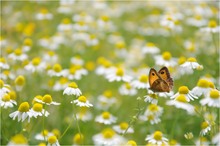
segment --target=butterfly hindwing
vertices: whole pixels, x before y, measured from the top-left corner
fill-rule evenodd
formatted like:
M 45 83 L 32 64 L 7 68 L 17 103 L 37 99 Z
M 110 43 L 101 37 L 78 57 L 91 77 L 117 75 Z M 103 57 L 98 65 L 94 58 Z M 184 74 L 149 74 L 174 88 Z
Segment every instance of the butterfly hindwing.
M 149 88 L 155 92 L 169 92 L 170 90 L 168 85 L 165 81 L 161 79 L 157 79 L 153 84 L 151 88 Z
M 173 86 L 173 80 L 170 75 L 169 71 L 167 67 L 164 67 L 160 69 L 158 73 L 159 73 L 160 77 L 167 82 L 171 90 Z

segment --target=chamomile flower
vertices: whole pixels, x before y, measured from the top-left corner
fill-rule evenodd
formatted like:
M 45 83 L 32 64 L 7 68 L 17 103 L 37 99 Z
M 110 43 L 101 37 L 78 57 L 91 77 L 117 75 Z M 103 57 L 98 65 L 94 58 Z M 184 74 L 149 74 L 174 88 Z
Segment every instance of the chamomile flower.
M 80 65 L 72 65 L 69 70 L 65 71 L 67 72 L 67 76 L 69 80 L 75 80 L 73 79 L 77 80 L 80 80 L 82 77 L 83 76 L 88 74 L 88 71 Z
M 106 124 L 104 125 L 109 125 L 113 123 L 115 123 L 117 118 L 108 112 L 107 111 L 103 112 L 100 116 L 99 114 L 95 119 L 96 122 Z
M 118 41 L 117 43 L 116 41 L 115 48 L 115 52 L 117 56 L 121 58 L 125 58 L 126 57 L 128 52 L 127 53 L 126 45 L 124 41 Z
M 217 116 L 217 114 L 213 112 L 214 113 L 207 112 L 205 114 L 204 112 L 204 117 L 205 121 L 209 121 L 207 122 L 211 124 L 215 123 Z
M 20 75 L 15 79 L 15 86 L 18 91 L 21 91 L 22 90 L 24 86 L 26 81 L 24 76 Z
M 198 61 L 194 58 L 192 57 L 190 58 L 188 58 L 187 61 L 186 61 L 182 64 L 180 66 L 187 70 L 190 70 L 188 71 L 196 69 L 199 70 L 203 69 L 203 66 L 196 62 Z
M 193 95 L 192 91 L 189 90 L 187 86 L 181 86 L 180 88 L 179 86 L 178 92 L 169 98 L 174 99 L 176 98 L 180 95 L 185 96 L 188 103 L 190 100 L 198 99 L 198 97 L 194 95 Z
M 76 32 L 77 31 L 81 32 L 88 31 L 88 27 L 89 28 L 87 24 L 83 21 L 78 21 L 80 22 L 76 22 L 73 26 L 73 28 Z
M 80 89 L 79 89 L 77 84 L 75 82 L 71 82 L 68 86 L 69 87 L 65 88 L 64 92 L 63 90 L 63 96 L 65 94 L 70 95 L 74 95 L 78 96 L 82 95 L 82 93 Z
M 31 62 L 24 67 L 27 71 L 34 72 L 41 72 L 45 70 L 46 68 L 46 63 L 41 61 L 41 58 L 37 57 L 36 57 L 34 58 L 33 58 Z
M 166 51 L 167 52 L 163 52 L 162 55 L 158 55 L 154 56 L 155 62 L 157 65 L 162 66 L 173 67 L 177 65 L 177 59 L 172 57 L 172 56 L 170 52 Z
M 131 82 L 131 85 L 136 88 L 139 89 L 148 89 L 150 87 L 149 84 L 148 80 L 148 76 L 144 74 L 140 75 L 138 80 L 135 80 Z
M 67 18 L 66 18 L 62 20 L 61 24 L 59 24 L 57 28 L 59 30 L 57 31 L 64 32 L 72 32 L 70 31 L 74 28 L 73 27 L 70 20 Z
M 157 115 L 160 116 L 163 112 L 163 108 L 155 104 L 150 104 L 147 108 L 144 114 L 146 115 L 151 114 Z
M 160 146 L 163 145 L 168 145 L 168 139 L 164 137 L 162 132 L 160 131 L 156 131 L 152 134 L 147 136 L 145 140 L 149 143 L 155 145 L 155 144 Z
M 27 102 L 22 102 L 19 106 L 18 110 L 10 114 L 9 117 L 11 117 L 14 121 L 17 117 L 18 118 L 18 122 L 22 121 L 22 122 L 27 118 L 28 118 L 28 122 L 30 122 L 30 118 L 34 116 L 33 115 L 30 111 L 29 107 L 29 103 Z
M 169 145 L 172 146 L 181 146 L 180 143 L 178 143 L 175 139 L 171 139 L 170 141 L 169 139 Z
M 102 57 L 98 58 L 98 61 L 97 61 L 99 65 L 98 66 L 96 69 L 96 74 L 100 75 L 104 75 L 108 74 L 108 73 L 113 71 L 114 69 L 114 67 L 113 67 L 111 62 L 108 60 Z
M 160 122 L 161 122 L 160 116 L 159 115 L 151 114 L 153 113 L 150 113 L 146 114 L 140 115 L 139 119 L 143 121 L 149 121 L 152 125 L 157 124 Z
M 1 57 L 0 60 L 0 68 L 3 69 L 9 69 L 9 66 L 4 57 Z
M 75 103 L 77 106 L 84 107 L 92 107 L 93 105 L 88 101 L 86 97 L 81 95 L 82 96 L 79 96 L 77 100 L 72 101 L 71 103 Z
M 28 58 L 27 54 L 23 53 L 21 49 L 19 48 L 18 48 L 13 51 L 15 52 L 12 52 L 12 53 L 8 55 L 8 58 L 13 60 L 14 61 L 23 61 L 28 59 Z
M 68 79 L 66 77 L 62 77 L 57 81 L 56 82 L 53 87 L 54 90 L 56 91 L 65 90 L 63 89 L 67 88 L 68 84 Z
M 36 14 L 36 19 L 39 20 L 49 20 L 53 18 L 53 14 L 48 12 L 49 11 L 45 8 L 44 8 L 40 10 L 40 12 Z
M 120 134 L 124 134 L 125 130 L 126 132 L 127 133 L 133 133 L 134 131 L 132 127 L 127 127 L 129 126 L 127 122 L 122 122 L 118 125 L 114 125 L 113 128 L 116 132 Z
M 25 52 L 31 51 L 29 50 L 31 49 L 33 42 L 32 44 L 32 39 L 28 38 L 26 38 L 23 42 L 22 50 Z
M 201 27 L 206 25 L 207 24 L 207 20 L 206 19 L 201 16 L 203 15 L 196 15 L 193 17 L 191 17 L 186 20 L 186 23 L 189 25 L 197 27 Z
M 95 134 L 92 138 L 95 145 L 104 145 L 106 146 L 119 145 L 123 144 L 125 141 L 125 139 L 119 135 L 114 132 L 116 131 L 114 131 L 110 128 L 106 128 L 108 129 L 104 129 L 101 133 Z
M 134 140 L 130 140 L 124 145 L 127 146 L 137 146 L 137 144 Z
M 145 54 L 155 54 L 160 53 L 160 49 L 157 47 L 156 46 L 154 43 L 148 42 L 150 43 L 145 43 L 147 44 L 143 47 L 142 48 L 142 52 Z
M 157 94 L 153 93 L 149 94 L 143 97 L 145 98 L 144 101 L 147 102 L 154 104 L 157 104 L 158 100 L 158 98 Z
M 59 142 L 56 136 L 53 135 L 53 136 L 48 137 L 48 146 L 60 146 Z
M 35 97 L 35 101 L 36 101 L 43 104 L 50 105 L 59 105 L 61 104 L 54 101 L 53 100 L 51 95 L 47 94 L 43 96 L 42 99 L 43 100 L 36 98 Z
M 211 131 L 211 124 L 207 121 L 205 121 L 201 123 L 201 128 L 200 135 L 204 136 L 205 135 L 210 131 Z
M 13 73 L 9 70 L 5 70 L 1 72 L 0 73 L 0 79 L 7 80 L 7 79 L 12 80 L 16 79 L 15 78 L 15 74 Z
M 8 93 L 4 94 L 1 98 L 0 96 L 0 106 L 6 109 L 9 108 L 11 108 L 15 105 L 17 105 L 17 102 L 15 100 L 11 99 L 10 94 L 6 94 Z
M 195 142 L 195 146 L 209 146 L 210 144 L 210 143 L 206 137 L 199 137 L 199 139 Z
M 95 46 L 99 44 L 99 40 L 95 34 L 90 34 L 86 42 L 87 46 Z
M 4 83 L 4 81 L 0 79 L 0 96 L 2 96 L 6 93 L 9 93 L 10 91 L 10 86 Z
M 187 111 L 187 113 L 192 115 L 193 114 L 195 113 L 194 106 L 188 103 L 189 102 L 187 96 L 184 95 L 184 94 L 180 94 L 174 99 L 176 100 L 171 100 L 166 102 L 167 105 L 172 105 L 176 107 L 177 108 L 183 109 Z
M 48 131 L 48 130 L 45 129 L 39 133 L 35 135 L 35 139 L 38 140 L 44 141 L 42 140 L 47 140 L 49 137 L 55 135 L 53 133 Z
M 106 30 L 111 31 L 115 29 L 113 24 L 112 21 L 111 22 L 109 16 L 105 15 L 102 15 L 97 21 L 98 28 L 101 30 Z
M 208 92 L 208 96 L 207 94 L 205 98 L 204 96 L 204 98 L 200 100 L 200 104 L 204 105 L 208 105 L 210 107 L 215 107 L 219 108 L 220 106 L 220 92 L 216 89 L 211 89 L 209 93 Z
M 31 109 L 30 108 L 30 112 L 34 115 L 32 116 L 36 118 L 39 116 L 43 116 L 47 117 L 49 114 L 49 112 L 44 109 L 43 110 L 43 105 L 39 103 L 35 103 Z
M 29 146 L 27 138 L 22 134 L 17 134 L 11 138 L 7 145 L 8 146 L 17 146 L 15 145 L 24 146 Z
M 72 20 L 76 22 L 78 22 L 83 21 L 88 23 L 93 22 L 93 17 L 85 12 L 84 11 L 78 14 L 73 15 Z
M 76 134 L 75 134 L 73 138 L 73 143 L 75 143 L 71 146 L 78 146 L 82 145 L 84 140 L 84 136 L 82 134 L 78 133 Z
M 122 95 L 128 95 L 132 96 L 137 94 L 137 89 L 130 85 L 132 84 L 129 83 L 126 83 L 122 84 L 119 88 L 119 93 Z
M 201 79 L 197 82 L 197 86 L 192 89 L 192 94 L 199 97 L 202 95 L 206 96 L 209 92 L 211 90 L 210 85 L 210 81 L 209 81 L 205 79 Z
M 93 115 L 92 114 L 88 109 L 88 107 L 84 107 L 86 106 L 82 107 L 81 107 L 79 112 L 76 114 L 78 120 L 79 119 L 83 121 L 90 121 L 92 119 Z
M 220 30 L 220 26 L 218 26 L 216 21 L 214 20 L 210 20 L 207 27 L 201 28 L 201 31 L 206 32 L 214 33 L 218 33 Z
M 56 77 L 65 76 L 66 75 L 66 71 L 61 68 L 63 67 L 59 64 L 55 64 L 52 69 L 48 70 L 48 75 L 51 76 L 58 76 Z
M 119 67 L 120 68 L 113 69 L 115 70 L 106 75 L 106 79 L 107 78 L 109 82 L 118 81 L 130 82 L 132 78 L 132 77 L 126 74 L 125 75 L 125 70 L 124 69 Z
M 44 53 L 42 60 L 45 62 L 47 62 L 49 64 L 56 64 L 54 63 L 58 62 L 58 58 L 57 53 L 56 55 L 54 51 L 46 51 L 48 52 Z

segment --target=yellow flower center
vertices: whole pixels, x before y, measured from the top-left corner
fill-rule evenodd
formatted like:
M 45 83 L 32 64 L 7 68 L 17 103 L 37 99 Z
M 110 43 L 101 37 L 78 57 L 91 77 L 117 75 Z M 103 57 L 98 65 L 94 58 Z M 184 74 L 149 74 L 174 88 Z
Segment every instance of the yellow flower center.
M 122 49 L 125 48 L 125 43 L 121 41 L 117 43 L 116 42 L 116 46 L 118 49 Z
M 78 99 L 79 101 L 85 103 L 87 100 L 85 96 L 80 96 Z
M 10 72 L 9 70 L 5 70 L 4 72 L 3 70 L 3 74 L 7 76 L 9 76 Z
M 57 129 L 53 129 L 52 132 L 58 139 L 60 136 L 60 131 Z
M 18 48 L 18 50 L 17 48 L 14 52 L 16 56 L 20 56 L 22 54 L 22 50 Z
M 196 14 L 195 19 L 200 20 L 202 19 L 202 16 L 201 15 L 197 15 Z
M 87 70 L 88 69 L 90 71 L 94 70 L 95 66 L 94 62 L 90 61 L 88 61 L 85 66 Z
M 166 52 L 163 53 L 162 56 L 164 60 L 170 60 L 172 56 L 171 53 L 166 51 Z
M 177 141 L 173 139 L 169 141 L 169 144 L 172 146 L 177 144 Z
M 27 144 L 27 140 L 22 134 L 18 134 L 14 136 L 11 138 L 11 141 L 15 144 L 20 145 L 24 145 L 22 144 L 26 145 Z
M 78 88 L 78 86 L 75 82 L 71 82 L 68 86 L 72 88 Z
M 41 112 L 43 108 L 43 105 L 39 103 L 35 103 L 33 106 L 33 110 L 37 112 Z
M 166 18 L 167 20 L 172 21 L 173 19 L 171 15 L 167 15 Z
M 186 103 L 187 101 L 187 99 L 185 95 L 181 94 L 180 95 L 176 97 L 176 99 L 177 101 Z
M 73 141 L 75 144 L 81 144 L 83 141 L 83 135 L 79 136 L 81 135 L 78 133 L 74 136 Z
M 189 90 L 187 86 L 181 86 L 180 88 L 179 86 L 178 92 L 181 94 L 188 94 Z
M 209 87 L 213 89 L 215 88 L 215 86 L 213 82 L 209 81 Z
M 153 115 L 147 115 L 147 119 L 150 120 L 154 120 L 155 118 L 155 116 Z
M 145 45 L 148 47 L 155 47 L 155 44 L 150 42 Z
M 60 72 L 62 69 L 61 65 L 60 64 L 56 64 L 53 66 L 53 70 L 56 72 Z
M 49 130 L 44 130 L 40 133 L 44 136 L 47 136 L 49 132 L 47 131 Z
M 200 79 L 197 84 L 198 87 L 207 88 L 209 87 L 209 81 L 205 79 Z
M 0 78 L 0 88 L 3 88 L 4 84 L 4 83 Z
M 106 129 L 104 129 L 102 133 L 104 138 L 108 139 L 112 138 L 115 134 L 115 133 L 112 129 L 108 128 Z
M 47 146 L 46 143 L 41 142 L 41 143 L 38 144 L 38 146 Z
M 54 51 L 49 51 L 46 53 L 50 56 L 54 56 L 55 55 Z
M 131 85 L 128 83 L 125 84 L 126 89 L 131 89 Z
M 212 99 L 216 99 L 220 98 L 220 95 L 218 90 L 214 89 L 210 91 L 210 96 Z
M 157 111 L 159 110 L 157 109 L 159 109 L 157 105 L 153 104 L 150 104 L 148 107 L 149 110 L 154 112 Z
M 121 124 L 120 122 L 120 127 L 122 130 L 126 130 L 128 127 L 128 123 L 124 122 L 122 122 Z
M 16 100 L 16 92 L 12 91 L 10 92 L 9 93 L 11 101 L 12 100 Z
M 196 58 L 192 57 L 191 57 L 186 60 L 189 62 L 197 62 Z
M 47 94 L 45 96 L 44 94 L 42 101 L 46 103 L 51 103 L 52 102 L 52 98 L 51 95 Z
M 124 70 L 122 68 L 118 68 L 116 72 L 116 75 L 119 76 L 123 76 L 124 74 Z
M 19 86 L 23 86 L 25 84 L 25 80 L 24 76 L 20 75 L 15 79 L 15 84 Z
M 126 145 L 131 146 L 137 146 L 136 142 L 132 140 L 129 140 Z
M 104 112 L 103 111 L 102 116 L 104 119 L 109 119 L 110 117 L 110 113 L 108 112 Z
M 62 20 L 62 23 L 65 24 L 70 24 L 71 20 L 70 22 L 70 19 L 66 18 Z
M 111 67 L 111 62 L 106 60 L 107 61 L 103 61 L 103 65 L 106 69 L 107 68 Z
M 43 8 L 39 11 L 43 14 L 47 14 L 48 12 L 49 11 L 45 8 Z
M 111 90 L 107 90 L 103 93 L 105 97 L 110 98 L 112 97 L 112 91 Z
M 217 26 L 217 25 L 216 21 L 212 20 L 208 22 L 210 23 L 207 25 L 211 28 L 216 28 Z
M 1 57 L 3 58 L 0 58 L 0 62 L 5 63 L 6 63 L 5 58 Z
M 40 64 L 41 60 L 41 58 L 37 57 L 33 59 L 32 58 L 32 63 L 34 66 L 38 66 Z
M 24 45 L 28 46 L 32 46 L 32 40 L 30 38 L 26 38 L 24 41 Z
M 148 82 L 148 76 L 146 75 L 141 75 L 139 79 L 140 82 L 144 83 Z
M 48 138 L 48 142 L 51 144 L 55 144 L 57 141 L 57 137 L 55 136 L 51 136 Z
M 106 22 L 109 21 L 109 17 L 105 15 L 104 14 L 101 18 L 102 20 Z
M 65 77 L 61 77 L 59 81 L 59 83 L 63 85 L 67 83 L 68 81 L 69 80 Z
M 10 95 L 9 94 L 5 94 L 2 98 L 2 101 L 6 102 L 10 101 Z
M 85 24 L 85 22 L 84 21 L 80 21 L 77 23 L 81 26 L 84 26 Z
M 28 102 L 25 102 L 21 103 L 18 109 L 19 112 L 25 112 L 29 111 L 29 103 Z
M 149 96 L 154 99 L 158 99 L 158 98 L 157 94 L 150 94 Z
M 154 139 L 157 140 L 162 140 L 162 136 L 163 136 L 162 132 L 158 131 L 155 131 L 153 135 Z
M 202 121 L 201 127 L 202 129 L 206 129 L 209 125 L 208 122 L 204 121 L 203 123 Z

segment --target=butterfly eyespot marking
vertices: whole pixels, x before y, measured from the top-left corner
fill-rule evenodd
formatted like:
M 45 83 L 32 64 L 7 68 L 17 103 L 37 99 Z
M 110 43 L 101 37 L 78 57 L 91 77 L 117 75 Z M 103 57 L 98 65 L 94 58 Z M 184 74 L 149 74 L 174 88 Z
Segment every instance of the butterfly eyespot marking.
M 153 76 L 156 74 L 152 73 Z
M 161 74 L 164 74 L 164 71 L 162 71 Z

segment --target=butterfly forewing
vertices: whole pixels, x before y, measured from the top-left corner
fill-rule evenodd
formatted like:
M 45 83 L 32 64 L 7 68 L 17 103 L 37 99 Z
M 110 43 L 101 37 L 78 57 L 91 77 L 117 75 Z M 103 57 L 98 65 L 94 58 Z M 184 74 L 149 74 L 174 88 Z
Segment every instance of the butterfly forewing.
M 158 73 L 159 73 L 160 77 L 167 82 L 171 90 L 173 86 L 173 80 L 170 75 L 169 71 L 167 67 L 164 67 L 160 69 Z
M 150 86 L 152 86 L 154 82 L 158 79 L 161 79 L 156 70 L 152 68 L 151 67 L 149 74 L 149 82 Z

